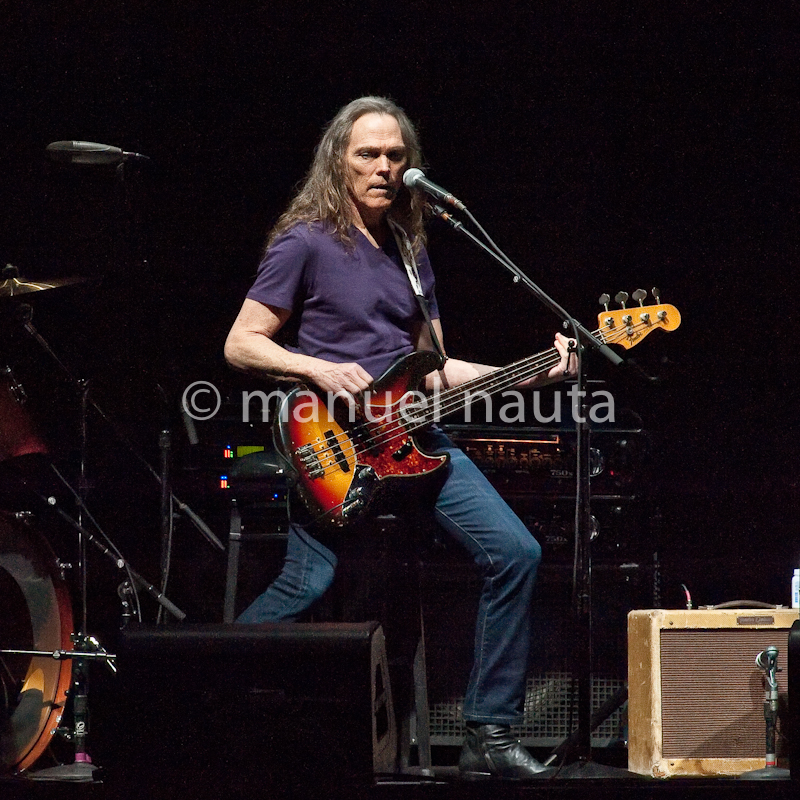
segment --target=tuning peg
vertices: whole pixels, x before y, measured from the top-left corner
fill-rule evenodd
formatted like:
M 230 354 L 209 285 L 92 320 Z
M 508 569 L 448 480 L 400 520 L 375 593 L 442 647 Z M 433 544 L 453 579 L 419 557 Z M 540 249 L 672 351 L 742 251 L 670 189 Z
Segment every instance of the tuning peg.
M 655 299 L 658 304 L 661 304 L 660 295 L 660 291 L 658 288 L 654 287 L 651 289 L 651 293 Z
M 643 300 L 647 297 L 647 292 L 642 289 L 638 289 L 633 292 L 632 297 L 635 300 L 639 302 L 640 307 L 644 308 Z M 650 324 L 650 316 L 649 312 L 643 310 L 639 315 L 639 319 L 644 323 L 648 325 Z
M 599 298 L 598 301 L 604 308 L 605 311 L 608 312 L 608 305 L 610 301 L 610 296 L 604 292 Z
M 623 309 L 626 308 L 626 303 L 629 297 L 628 293 L 623 291 L 619 291 L 615 296 L 615 301 L 620 304 Z

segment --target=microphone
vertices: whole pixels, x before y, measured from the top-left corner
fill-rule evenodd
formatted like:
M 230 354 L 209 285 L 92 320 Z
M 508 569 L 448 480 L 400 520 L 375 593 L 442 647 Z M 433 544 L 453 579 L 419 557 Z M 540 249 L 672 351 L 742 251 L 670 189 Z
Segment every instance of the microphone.
M 779 652 L 777 647 L 771 646 L 758 654 L 755 661 L 756 665 L 761 669 L 768 672 L 774 669 L 777 663 L 777 658 Z
M 56 162 L 64 163 L 93 165 L 98 164 L 116 164 L 130 160 L 150 160 L 148 156 L 138 153 L 126 152 L 120 148 L 93 142 L 81 141 L 58 141 L 47 145 L 46 150 L 49 157 Z
M 404 185 L 410 189 L 417 189 L 427 193 L 439 200 L 462 210 L 466 209 L 465 205 L 453 195 L 431 181 L 426 177 L 422 170 L 415 168 L 410 168 L 404 174 L 403 179 Z

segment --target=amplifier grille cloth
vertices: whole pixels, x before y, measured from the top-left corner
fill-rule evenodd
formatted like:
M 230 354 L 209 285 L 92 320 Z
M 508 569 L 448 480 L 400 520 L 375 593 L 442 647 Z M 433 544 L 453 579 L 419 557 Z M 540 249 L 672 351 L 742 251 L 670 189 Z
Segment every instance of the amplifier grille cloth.
M 661 630 L 662 728 L 664 758 L 759 758 L 765 755 L 764 688 L 763 673 L 755 664 L 755 657 L 768 646 L 779 648 L 778 666 L 785 671 L 778 673 L 779 692 L 786 693 L 786 661 L 788 629 L 751 629 L 723 628 L 707 630 Z

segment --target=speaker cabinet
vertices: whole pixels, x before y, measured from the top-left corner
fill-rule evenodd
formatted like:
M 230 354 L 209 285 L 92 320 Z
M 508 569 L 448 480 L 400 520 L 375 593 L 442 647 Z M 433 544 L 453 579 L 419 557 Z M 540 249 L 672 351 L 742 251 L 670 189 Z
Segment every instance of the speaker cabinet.
M 397 739 L 383 632 L 377 622 L 342 624 L 203 625 L 123 630 L 118 650 L 119 698 L 115 728 L 118 739 L 110 778 L 116 796 L 173 797 L 180 790 L 187 797 L 329 797 L 331 788 L 370 782 L 375 772 L 392 772 L 395 767 Z
M 743 609 L 709 610 L 638 610 L 628 614 L 629 750 L 629 770 L 654 777 L 718 775 L 733 775 L 765 767 L 764 672 L 754 664 L 759 652 L 772 645 L 778 648 L 780 699 L 787 699 L 787 645 L 791 626 L 798 617 L 797 609 Z

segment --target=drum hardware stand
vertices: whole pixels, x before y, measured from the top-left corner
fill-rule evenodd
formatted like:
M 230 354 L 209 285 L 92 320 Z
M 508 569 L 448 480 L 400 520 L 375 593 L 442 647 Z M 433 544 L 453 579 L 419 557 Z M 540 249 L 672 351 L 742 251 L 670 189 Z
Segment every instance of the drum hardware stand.
M 123 620 L 129 619 L 132 615 L 129 597 L 134 594 L 134 585 L 144 590 L 164 609 L 181 622 L 187 615 L 176 606 L 157 588 L 131 567 L 130 563 L 118 552 L 113 552 L 88 530 L 66 513 L 49 498 L 41 497 L 43 501 L 69 524 L 77 530 L 85 541 L 92 544 L 106 556 L 115 563 L 117 568 L 124 571 L 128 577 L 120 584 L 118 591 L 123 607 Z
M 27 394 L 22 384 L 17 380 L 11 367 L 5 364 L 0 370 L 0 376 L 8 382 L 8 390 L 16 403 L 22 407 L 27 401 Z
M 81 573 L 80 579 L 83 592 L 84 625 L 82 631 L 72 634 L 73 651 L 6 651 L 11 653 L 47 656 L 57 659 L 72 658 L 71 688 L 68 693 L 72 700 L 73 729 L 60 728 L 56 731 L 75 746 L 75 759 L 73 763 L 49 768 L 30 773 L 31 779 L 49 781 L 92 782 L 95 768 L 86 749 L 86 740 L 88 732 L 88 673 L 90 662 L 97 660 L 103 660 L 112 673 L 116 673 L 115 655 L 109 654 L 96 638 L 85 633 L 86 588 L 86 566 L 85 551 L 87 543 L 91 543 L 114 562 L 119 569 L 124 569 L 128 577 L 119 587 L 118 592 L 123 604 L 123 627 L 132 616 L 129 596 L 134 594 L 133 584 L 141 586 L 163 607 L 181 621 L 187 616 L 157 589 L 134 570 L 120 554 L 113 552 L 79 522 L 73 519 L 56 504 L 53 498 L 46 498 L 40 495 L 41 499 L 70 525 L 78 531 L 83 547 L 80 569 Z M 69 487 L 73 493 L 83 509 L 81 497 Z
M 107 423 L 116 436 L 152 477 L 161 484 L 163 479 L 159 474 L 122 431 L 93 399 L 86 392 L 85 382 L 76 378 L 71 371 L 58 356 L 32 323 L 32 307 L 28 304 L 20 304 L 17 310 L 17 316 L 24 329 L 45 352 L 51 357 L 73 385 L 80 387 L 86 404 L 82 409 L 83 418 L 81 430 L 85 429 L 88 405 Z M 221 551 L 226 550 L 222 543 L 209 527 L 188 505 L 183 502 L 170 490 L 169 497 L 179 511 L 185 514 L 195 527 L 212 545 Z
M 161 558 L 160 565 L 161 587 L 162 592 L 166 592 L 170 568 L 172 549 L 173 523 L 173 511 L 171 495 L 170 457 L 171 453 L 171 431 L 166 424 L 159 435 L 159 447 L 161 459 L 161 485 L 160 508 L 161 532 Z M 163 608 L 159 608 L 157 619 L 157 624 L 161 624 Z
M 84 651 L 70 650 L 52 650 L 2 649 L 0 654 L 7 655 L 25 655 L 39 657 L 50 657 L 56 660 L 61 660 L 78 657 L 89 660 L 104 660 L 112 673 L 116 674 L 116 655 L 107 652 L 99 643 L 95 637 L 87 637 L 87 641 L 93 649 Z M 75 639 L 77 635 L 73 634 L 71 638 Z
M 120 627 L 121 630 L 125 629 L 128 625 L 133 617 L 132 606 L 132 599 L 136 595 L 130 580 L 127 579 L 119 585 L 117 592 L 121 602 L 122 608 Z
M 88 667 L 93 657 L 101 657 L 105 651 L 94 638 L 83 633 L 73 634 L 74 649 L 72 668 L 72 687 L 74 733 L 64 736 L 75 744 L 75 764 L 51 768 L 31 775 L 44 780 L 65 780 L 90 781 L 94 768 L 85 749 L 88 730 Z M 117 589 L 117 593 L 122 601 L 122 627 L 126 626 L 132 616 L 131 598 L 136 599 L 134 585 L 145 589 L 162 608 L 167 610 L 178 620 L 186 619 L 186 614 L 178 608 L 159 590 L 132 568 L 113 543 L 109 542 L 113 551 L 99 540 L 96 536 L 57 505 L 54 499 L 39 495 L 40 499 L 69 525 L 77 530 L 84 549 L 91 543 L 102 553 L 114 562 L 118 569 L 124 570 L 127 577 Z M 53 466 L 53 471 L 72 494 L 79 506 L 81 519 L 85 513 L 107 540 L 107 538 L 86 508 L 82 498 Z M 81 561 L 81 586 L 86 587 L 86 558 Z M 116 667 L 106 660 L 110 669 L 115 673 Z
M 482 249 L 510 273 L 515 284 L 523 286 L 548 309 L 561 319 L 564 328 L 575 341 L 581 343 L 575 350 L 578 366 L 576 379 L 579 402 L 578 415 L 575 421 L 576 437 L 575 559 L 573 573 L 573 599 L 578 641 L 580 652 L 576 658 L 579 685 L 578 696 L 578 725 L 574 750 L 578 760 L 558 769 L 558 778 L 595 778 L 613 775 L 639 777 L 625 770 L 595 765 L 591 758 L 591 664 L 592 658 L 591 603 L 591 536 L 592 532 L 590 500 L 590 435 L 584 353 L 590 351 L 599 352 L 615 366 L 623 364 L 623 359 L 608 346 L 597 339 L 573 316 L 548 295 L 510 260 L 500 249 L 468 210 L 459 206 L 485 238 L 487 243 L 483 242 L 441 206 L 430 203 L 433 213 Z
M 96 539 L 84 526 L 84 515 L 91 519 L 85 505 L 86 493 L 89 487 L 86 474 L 87 434 L 88 409 L 90 404 L 134 456 L 160 481 L 160 476 L 90 396 L 86 380 L 78 380 L 32 323 L 33 310 L 29 304 L 21 304 L 16 310 L 16 315 L 24 330 L 54 361 L 73 386 L 79 390 L 81 401 L 80 407 L 81 455 L 78 492 L 72 491 L 78 503 L 77 522 L 57 507 L 53 498 L 42 498 L 47 505 L 54 509 L 78 531 L 79 581 L 82 607 L 81 624 L 79 631 L 71 636 L 74 650 L 68 655 L 72 660 L 71 689 L 66 693 L 72 698 L 73 731 L 58 730 L 74 744 L 74 763 L 46 769 L 30 774 L 32 778 L 41 780 L 91 782 L 95 768 L 87 751 L 89 665 L 94 658 L 101 657 L 113 672 L 116 668 L 112 660 L 96 639 L 87 634 L 87 559 L 88 541 L 114 560 L 118 567 L 127 571 L 128 587 L 132 590 L 134 582 L 143 586 L 165 607 L 179 619 L 185 618 L 185 614 L 133 570 L 119 553 L 113 553 Z M 224 546 L 203 521 L 187 506 L 181 502 L 170 492 L 170 496 L 208 540 L 222 551 Z M 121 163 L 117 173 L 121 186 L 124 173 Z M 123 616 L 130 611 L 130 604 L 123 603 Z M 69 488 L 53 464 L 53 470 Z
M 83 520 L 87 514 L 85 498 L 89 485 L 87 478 L 87 421 L 90 406 L 94 409 L 134 456 L 160 483 L 164 495 L 189 517 L 193 523 L 210 542 L 223 551 L 224 546 L 203 521 L 165 485 L 165 476 L 159 475 L 122 432 L 90 396 L 87 381 L 78 379 L 54 351 L 32 323 L 32 307 L 23 303 L 17 310 L 18 317 L 24 329 L 54 361 L 73 386 L 79 388 L 81 400 L 81 446 L 80 481 L 77 493 L 53 466 L 53 470 L 72 493 L 78 504 L 78 518 L 77 522 L 56 505 L 52 499 L 40 498 L 78 531 L 80 596 L 82 625 L 75 641 L 76 652 L 82 654 L 74 656 L 72 672 L 75 763 L 41 771 L 43 780 L 68 780 L 91 781 L 94 768 L 85 749 L 88 709 L 88 655 L 94 649 L 87 635 L 87 551 L 89 541 L 93 544 L 125 571 L 128 577 L 126 595 L 128 590 L 135 596 L 134 586 L 142 587 L 164 608 L 180 621 L 187 616 L 167 598 L 162 590 L 157 589 L 131 568 L 127 561 L 117 552 L 113 553 L 84 527 Z M 131 617 L 130 598 L 124 599 L 120 596 L 123 601 L 123 626 Z
M 88 664 L 94 660 L 102 660 L 112 673 L 116 673 L 115 655 L 107 652 L 94 637 L 83 634 L 72 634 L 73 651 L 1 650 L 1 654 L 24 655 L 50 657 L 56 660 L 73 659 L 71 687 L 66 694 L 72 697 L 74 727 L 70 729 L 66 727 L 59 727 L 55 732 L 74 744 L 75 754 L 75 762 L 28 773 L 31 779 L 46 781 L 93 782 L 93 774 L 96 769 L 86 751 L 86 738 L 88 731 Z

